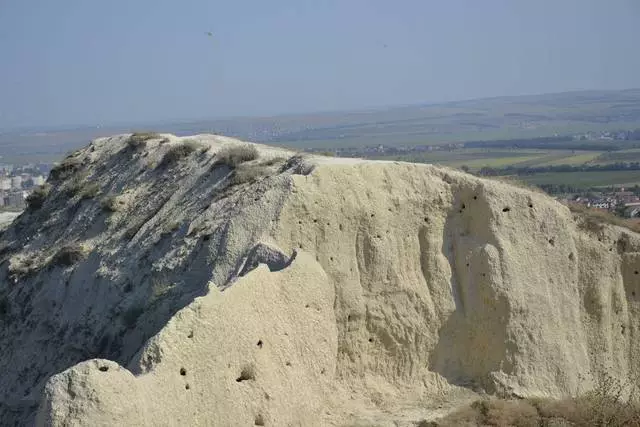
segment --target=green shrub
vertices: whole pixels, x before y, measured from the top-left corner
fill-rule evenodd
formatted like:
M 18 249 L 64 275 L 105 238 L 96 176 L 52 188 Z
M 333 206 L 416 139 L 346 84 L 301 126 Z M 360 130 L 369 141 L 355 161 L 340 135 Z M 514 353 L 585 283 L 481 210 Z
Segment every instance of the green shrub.
M 154 132 L 134 132 L 127 140 L 128 146 L 135 149 L 144 147 L 147 141 L 153 139 L 160 139 L 161 137 L 160 135 Z
M 182 159 L 187 157 L 200 148 L 201 148 L 201 145 L 195 142 L 191 141 L 188 141 L 172 146 L 165 154 L 162 159 L 159 166 L 162 167 L 167 167 L 172 165 L 178 162 Z
M 28 209 L 32 210 L 36 210 L 42 207 L 50 192 L 51 188 L 49 184 L 46 183 L 43 185 L 35 188 L 29 195 L 26 200 L 27 205 Z
M 259 152 L 255 146 L 248 144 L 236 145 L 226 147 L 220 150 L 216 155 L 216 159 L 215 164 L 223 164 L 232 168 L 236 167 L 242 163 L 254 160 L 259 157 Z

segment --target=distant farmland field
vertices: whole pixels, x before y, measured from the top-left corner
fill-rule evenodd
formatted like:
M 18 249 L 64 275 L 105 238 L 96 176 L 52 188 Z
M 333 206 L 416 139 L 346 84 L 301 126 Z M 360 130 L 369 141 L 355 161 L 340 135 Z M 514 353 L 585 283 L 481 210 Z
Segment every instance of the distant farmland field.
M 597 171 L 593 172 L 578 172 L 556 173 L 543 173 L 527 176 L 519 176 L 518 179 L 527 183 L 536 185 L 541 184 L 560 184 L 558 183 L 570 184 L 577 187 L 582 187 L 615 186 L 640 184 L 640 171 Z

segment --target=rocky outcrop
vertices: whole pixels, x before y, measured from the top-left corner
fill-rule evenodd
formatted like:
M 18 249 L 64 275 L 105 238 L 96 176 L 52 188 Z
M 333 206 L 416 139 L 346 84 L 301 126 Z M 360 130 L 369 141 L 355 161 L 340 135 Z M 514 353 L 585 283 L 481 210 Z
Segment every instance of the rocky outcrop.
M 628 230 L 609 226 L 588 230 L 564 206 L 542 194 L 435 166 L 298 156 L 280 149 L 261 147 L 257 158 L 229 161 L 231 147 L 247 148 L 238 141 L 209 135 L 184 139 L 162 134 L 137 144 L 127 135 L 97 140 L 67 159 L 50 178 L 51 187 L 39 207 L 32 206 L 1 236 L 0 293 L 5 308 L 0 318 L 0 417 L 10 423 L 30 422 L 37 415 L 38 425 L 341 425 L 365 422 L 403 426 L 441 413 L 447 405 L 483 393 L 516 396 L 558 396 L 587 391 L 600 371 L 622 378 L 637 370 L 640 287 L 640 239 Z

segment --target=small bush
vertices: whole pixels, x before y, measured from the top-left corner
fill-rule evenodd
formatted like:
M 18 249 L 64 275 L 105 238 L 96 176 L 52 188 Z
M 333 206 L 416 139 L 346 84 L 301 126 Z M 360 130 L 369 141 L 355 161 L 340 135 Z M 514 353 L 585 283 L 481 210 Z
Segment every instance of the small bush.
M 201 148 L 201 145 L 195 142 L 191 141 L 187 141 L 173 146 L 165 153 L 159 166 L 163 167 L 167 167 L 172 165 L 176 163 L 182 159 L 187 157 L 200 148 Z
M 87 175 L 86 171 L 85 173 L 76 174 L 66 183 L 63 192 L 69 197 L 74 197 L 75 195 L 82 194 L 82 193 L 87 183 L 86 181 Z
M 117 196 L 113 195 L 110 195 L 102 199 L 101 204 L 102 209 L 107 212 L 115 212 L 119 209 L 119 204 Z
M 85 258 L 87 254 L 83 246 L 79 244 L 72 244 L 63 247 L 55 254 L 51 261 L 51 265 L 66 267 L 71 266 Z
M 179 221 L 172 221 L 166 226 L 163 232 L 163 234 L 170 234 L 176 231 L 180 228 L 181 224 Z
M 336 155 L 336 153 L 331 151 L 321 151 L 313 154 L 326 157 L 335 157 Z
M 88 199 L 93 198 L 99 194 L 100 190 L 100 186 L 96 183 L 88 183 L 81 189 L 80 194 L 81 199 Z
M 223 148 L 216 155 L 216 160 L 215 164 L 223 164 L 233 168 L 235 168 L 242 163 L 254 160 L 259 157 L 259 153 L 256 147 L 248 144 L 236 145 Z
M 29 195 L 26 200 L 27 205 L 28 209 L 32 210 L 36 210 L 42 207 L 49 194 L 51 189 L 50 185 L 45 183 L 45 184 L 34 189 Z
M 9 263 L 8 271 L 11 277 L 17 280 L 34 275 L 39 271 L 41 266 L 34 256 L 17 255 L 10 258 Z
M 161 137 L 160 135 L 154 132 L 134 132 L 127 140 L 128 146 L 135 149 L 144 147 L 147 141 L 153 139 L 160 139 Z
M 52 168 L 49 174 L 50 180 L 56 182 L 65 180 L 76 173 L 81 167 L 81 162 L 76 158 L 72 157 L 68 157 L 59 164 Z

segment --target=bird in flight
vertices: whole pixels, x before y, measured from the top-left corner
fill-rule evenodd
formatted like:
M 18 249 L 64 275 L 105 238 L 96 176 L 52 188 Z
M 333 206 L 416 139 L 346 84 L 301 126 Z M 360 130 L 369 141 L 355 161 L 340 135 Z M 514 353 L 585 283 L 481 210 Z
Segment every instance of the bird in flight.
M 213 33 L 211 32 L 206 32 L 207 35 L 211 37 L 213 36 Z

